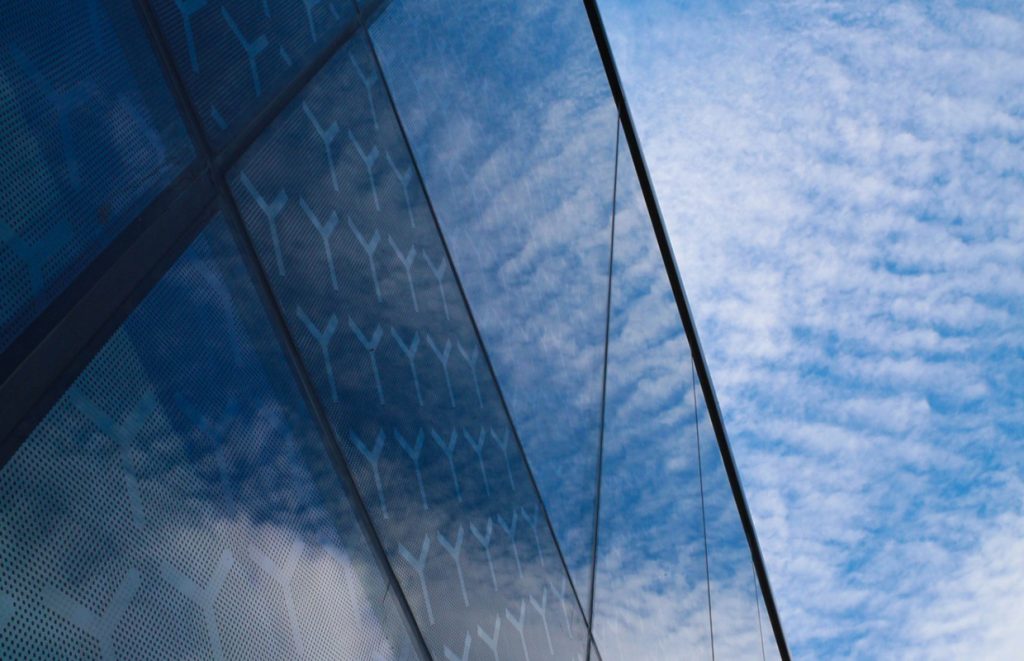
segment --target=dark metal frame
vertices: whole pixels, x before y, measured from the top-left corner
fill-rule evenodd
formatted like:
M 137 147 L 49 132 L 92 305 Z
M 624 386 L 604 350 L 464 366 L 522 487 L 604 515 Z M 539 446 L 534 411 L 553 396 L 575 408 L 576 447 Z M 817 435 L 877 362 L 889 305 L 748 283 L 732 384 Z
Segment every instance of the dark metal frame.
M 762 590 L 766 607 L 781 657 L 786 661 L 791 659 L 755 530 L 728 439 L 721 412 L 693 318 L 674 256 L 666 226 L 643 154 L 609 41 L 596 0 L 583 0 L 619 114 L 627 144 L 635 166 L 636 172 L 681 319 L 689 342 L 694 365 L 709 413 L 730 485 L 752 556 L 754 568 Z
M 362 32 L 366 37 L 377 66 L 381 66 L 368 29 L 391 0 L 356 3 L 357 17 L 286 86 L 220 151 L 212 150 L 148 1 L 133 0 L 198 153 L 196 159 L 59 295 L 0 356 L 0 468 L 10 458 L 60 396 L 214 215 L 210 209 L 222 208 L 291 367 L 321 432 L 328 455 L 350 492 L 354 510 L 370 542 L 374 555 L 393 587 L 415 645 L 424 658 L 431 657 L 346 463 L 334 441 L 334 434 L 300 358 L 225 179 L 225 173 L 344 44 Z M 688 340 L 747 539 L 782 658 L 790 659 L 749 512 L 729 446 L 718 405 L 654 191 L 595 0 L 583 0 L 618 110 L 621 127 L 633 160 Z M 427 188 L 385 78 L 382 82 L 424 192 Z M 585 610 L 570 576 L 569 582 L 580 611 L 586 615 L 589 634 L 592 621 L 596 556 L 591 565 L 590 602 Z M 534 490 L 540 493 L 499 385 L 498 392 Z M 568 568 L 542 499 L 541 509 L 567 577 Z M 471 309 L 468 313 L 489 370 L 494 371 Z M 448 259 L 452 258 L 428 193 L 427 201 Z M 470 306 L 457 273 L 453 271 L 461 296 Z M 620 148 L 617 129 L 616 172 Z M 597 646 L 588 634 L 588 650 Z M 595 512 L 594 549 L 598 537 Z M 600 455 L 597 482 L 600 490 Z

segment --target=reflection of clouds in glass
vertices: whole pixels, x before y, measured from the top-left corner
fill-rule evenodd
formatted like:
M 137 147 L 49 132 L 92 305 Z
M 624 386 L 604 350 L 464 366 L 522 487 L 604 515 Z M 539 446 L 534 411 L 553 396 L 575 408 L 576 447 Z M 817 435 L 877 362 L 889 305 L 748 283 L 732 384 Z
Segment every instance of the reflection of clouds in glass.
M 3 556 L 0 568 L 0 593 L 10 596 L 20 635 L 2 638 L 5 657 L 60 656 L 71 650 L 98 650 L 105 656 L 223 656 L 231 658 L 302 653 L 313 658 L 399 657 L 410 645 L 394 603 L 382 605 L 386 584 L 347 505 L 347 499 L 281 360 L 261 309 L 236 257 L 226 250 L 224 226 L 215 220 L 107 343 L 0 472 L 0 491 L 9 494 L 0 513 Z
M 711 657 L 713 644 L 715 658 L 761 658 L 761 632 L 752 559 L 700 389 L 696 388 L 689 347 L 628 151 L 622 150 L 619 165 L 608 364 L 607 400 L 599 548 L 595 590 L 594 636 L 606 659 L 678 658 L 680 648 L 697 657 Z
M 596 466 L 616 115 L 585 14 L 576 6 L 554 3 L 481 2 L 469 4 L 417 1 L 392 3 L 371 30 L 484 339 L 582 599 L 587 602 Z
M 549 655 L 548 634 L 556 656 L 567 659 L 584 650 L 585 630 L 569 592 L 564 596 L 573 628 L 550 621 L 553 594 L 543 601 L 549 584 L 561 585 L 565 577 L 522 456 L 510 428 L 421 187 L 399 174 L 412 163 L 382 85 L 372 85 L 374 119 L 361 77 L 374 66 L 366 43 L 356 38 L 331 60 L 240 162 L 232 183 L 244 220 L 332 429 L 429 650 L 436 656 L 462 649 L 466 632 L 473 634 L 472 656 L 486 647 L 476 634 L 479 627 L 492 632 L 494 617 L 533 598 L 542 608 L 527 611 L 523 632 L 532 657 Z M 322 219 L 336 213 L 346 224 L 324 238 L 296 201 L 282 209 L 276 239 L 245 179 L 260 191 L 284 191 L 289 200 L 303 200 Z M 324 148 L 304 109 L 309 108 L 322 124 L 335 123 L 358 140 L 336 145 L 333 161 L 340 190 L 335 190 L 326 158 L 309 158 Z M 507 623 L 497 644 L 502 657 L 516 653 Z M 513 538 L 503 532 L 499 518 L 517 521 Z M 368 168 L 361 154 L 384 154 Z M 323 258 L 333 259 L 337 288 Z M 285 269 L 278 269 L 277 240 Z
M 681 3 L 670 0 L 602 0 L 601 4 L 702 335 L 788 638 L 795 656 L 817 658 L 1008 658 L 1024 647 L 1022 601 L 1000 598 L 1019 593 L 1020 572 L 1005 573 L 997 558 L 1021 558 L 1018 543 L 1024 496 L 1020 468 L 1024 463 L 1024 363 L 1020 359 L 1024 338 L 1024 172 L 1024 4 L 1019 2 Z

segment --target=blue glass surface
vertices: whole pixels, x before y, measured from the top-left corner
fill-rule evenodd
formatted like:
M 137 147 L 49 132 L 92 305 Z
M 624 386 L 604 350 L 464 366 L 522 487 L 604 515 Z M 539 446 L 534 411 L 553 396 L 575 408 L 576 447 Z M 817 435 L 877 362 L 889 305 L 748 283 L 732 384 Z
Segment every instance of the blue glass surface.
M 4 658 L 351 658 L 407 658 L 414 653 L 387 582 L 374 561 L 320 437 L 301 398 L 223 221 L 215 219 L 118 329 L 0 471 L 0 655 Z
M 697 423 L 690 351 L 629 152 L 621 140 L 615 211 L 614 257 L 607 382 L 607 392 L 593 634 L 605 658 L 617 660 L 644 659 L 677 659 L 684 649 L 686 658 L 712 658 Z
M 150 0 L 179 70 L 209 140 L 215 147 L 222 147 L 260 110 L 264 107 L 346 28 L 354 22 L 355 8 L 350 0 Z
M 346 44 L 242 158 L 230 177 L 231 187 L 283 314 L 413 612 L 434 658 L 488 658 L 574 658 L 585 653 L 586 630 L 523 457 L 500 401 L 451 267 L 382 84 L 364 85 L 365 72 L 377 70 L 364 36 Z
M 131 2 L 89 1 L 23 2 L 0 0 L 0 257 L 0 352 L 4 349 L 193 158 L 193 149 Z
M 745 535 L 702 391 L 697 389 L 697 408 L 708 554 L 708 570 L 714 638 L 715 659 L 762 659 L 764 654 L 762 643 L 763 623 L 759 623 L 757 585 L 750 548 Z
M 489 352 L 581 598 L 588 601 L 593 534 L 596 479 L 617 114 L 583 6 L 579 2 L 494 0 L 466 3 L 445 0 L 395 0 L 370 29 L 399 110 Z

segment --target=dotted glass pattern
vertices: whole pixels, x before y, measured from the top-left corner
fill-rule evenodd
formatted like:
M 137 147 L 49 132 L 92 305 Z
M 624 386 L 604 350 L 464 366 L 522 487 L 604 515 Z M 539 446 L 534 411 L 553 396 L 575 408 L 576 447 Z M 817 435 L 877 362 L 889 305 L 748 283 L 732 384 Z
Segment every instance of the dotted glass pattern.
M 143 28 L 130 2 L 53 0 L 44 2 L 0 0 L 0 215 L 0 351 L 4 350 L 104 247 L 193 159 L 194 152 Z
M 348 506 L 348 499 L 306 410 L 223 222 L 215 219 L 108 341 L 0 472 L 0 658 L 402 658 L 414 655 L 403 620 Z
M 210 143 L 216 148 L 224 146 L 255 114 L 269 103 L 315 56 L 321 52 L 347 27 L 352 25 L 356 13 L 351 0 L 148 0 L 154 9 L 175 61 Z
M 310 374 L 431 654 L 436 658 L 575 659 L 585 655 L 586 629 L 539 499 L 487 365 L 367 43 L 361 36 L 344 47 L 244 156 L 230 178 L 231 187 L 304 364 Z

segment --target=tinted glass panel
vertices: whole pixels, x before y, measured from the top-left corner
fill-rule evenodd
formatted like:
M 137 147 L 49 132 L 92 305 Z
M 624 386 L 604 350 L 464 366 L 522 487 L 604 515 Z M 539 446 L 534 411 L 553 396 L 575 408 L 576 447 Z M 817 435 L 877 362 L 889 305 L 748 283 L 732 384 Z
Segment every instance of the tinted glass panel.
M 348 500 L 296 388 L 221 221 L 214 221 L 113 335 L 0 472 L 0 655 L 4 658 L 241 658 L 271 657 L 342 658 L 399 657 L 410 654 L 409 640 L 349 507 Z
M 593 634 L 606 659 L 642 659 L 712 658 L 694 393 L 689 348 L 625 140 L 621 144 L 616 201 L 612 307 L 608 355 L 607 394 Z
M 705 511 L 715 656 L 716 661 L 735 659 L 761 659 L 762 653 L 755 575 L 750 551 L 701 389 L 697 388 L 698 425 L 703 479 L 703 491 Z
M 232 137 L 318 54 L 332 42 L 346 26 L 351 26 L 355 12 L 350 0 L 222 0 L 214 3 L 203 0 L 151 0 L 178 67 L 210 142 L 219 148 Z
M 130 2 L 76 2 L 64 0 L 37 2 L 2 0 L 0 4 L 0 155 L 0 352 L 4 349 L 163 187 L 192 159 L 193 152 L 162 74 Z
M 617 116 L 584 8 L 579 2 L 496 0 L 468 3 L 445 0 L 396 0 L 373 25 L 372 35 L 432 198 L 503 389 L 581 596 L 587 601 L 592 545 L 597 447 L 599 432 L 611 210 Z
M 343 48 L 243 158 L 231 178 L 232 189 L 290 329 L 417 620 L 434 657 L 446 658 L 445 647 L 459 658 L 573 657 L 584 652 L 586 633 L 540 503 L 496 389 L 386 95 L 379 82 L 367 88 L 362 73 L 374 69 L 374 61 L 362 37 Z

